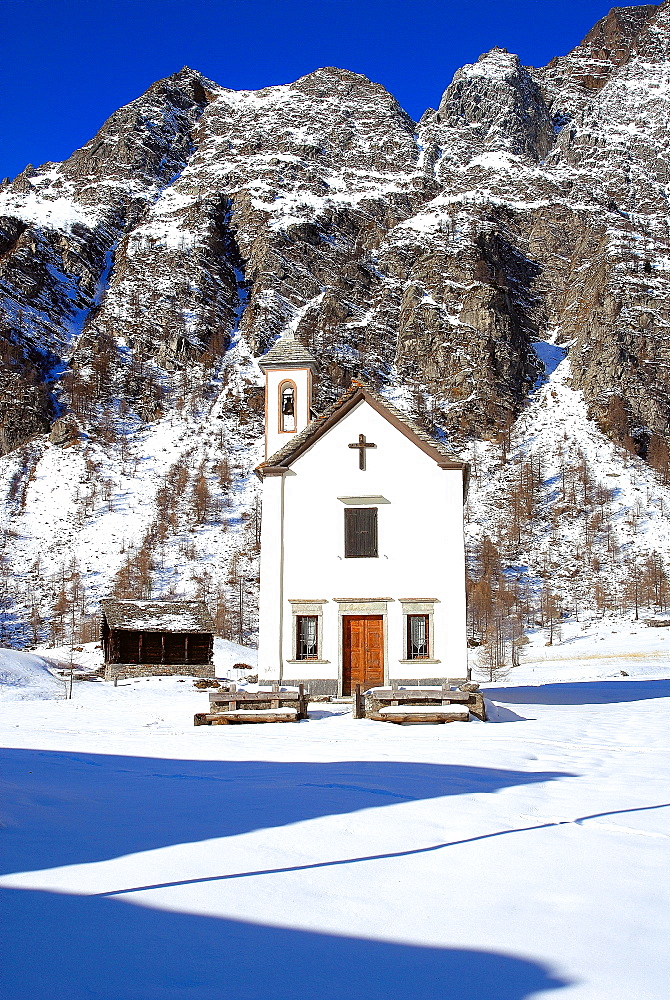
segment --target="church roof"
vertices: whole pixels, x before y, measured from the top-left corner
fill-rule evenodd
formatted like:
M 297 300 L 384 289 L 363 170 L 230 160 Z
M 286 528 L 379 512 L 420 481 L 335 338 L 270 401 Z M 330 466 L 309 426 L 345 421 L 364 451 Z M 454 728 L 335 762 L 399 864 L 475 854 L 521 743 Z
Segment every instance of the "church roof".
M 299 341 L 295 337 L 293 333 L 288 333 L 280 337 L 270 349 L 258 359 L 259 366 L 263 371 L 267 368 L 298 367 L 316 367 L 316 360 L 307 348 Z
M 256 472 L 260 479 L 275 470 L 279 471 L 288 467 L 321 436 L 363 400 L 367 402 L 423 451 L 435 460 L 442 469 L 463 469 L 467 481 L 468 465 L 460 460 L 444 443 L 434 438 L 376 392 L 360 381 L 353 381 L 349 389 L 320 416 L 309 423 L 304 430 L 296 435 L 282 448 L 257 467 Z
M 100 602 L 102 611 L 110 628 L 123 630 L 191 633 L 214 632 L 214 625 L 205 602 L 197 600 L 145 600 L 105 599 Z

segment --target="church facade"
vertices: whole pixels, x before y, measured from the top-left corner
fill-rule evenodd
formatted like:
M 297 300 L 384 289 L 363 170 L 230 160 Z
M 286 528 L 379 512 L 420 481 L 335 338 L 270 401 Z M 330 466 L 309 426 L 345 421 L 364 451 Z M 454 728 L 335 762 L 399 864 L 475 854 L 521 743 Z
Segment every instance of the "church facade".
M 256 470 L 263 483 L 262 503 L 259 680 L 308 684 L 312 694 L 350 695 L 358 682 L 366 688 L 398 682 L 435 682 L 467 675 L 463 502 L 468 467 L 365 384 L 354 382 L 349 390 L 321 416 L 310 420 L 314 357 L 291 336 L 284 336 L 259 362 L 266 378 L 266 459 Z

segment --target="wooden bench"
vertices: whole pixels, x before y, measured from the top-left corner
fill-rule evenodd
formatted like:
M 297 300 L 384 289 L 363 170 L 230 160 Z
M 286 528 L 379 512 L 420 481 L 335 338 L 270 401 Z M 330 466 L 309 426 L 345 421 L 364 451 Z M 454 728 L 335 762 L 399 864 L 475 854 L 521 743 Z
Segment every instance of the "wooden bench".
M 237 686 L 232 683 L 228 689 L 221 688 L 209 691 L 210 709 L 209 713 L 197 713 L 194 717 L 194 725 L 220 725 L 287 722 L 297 722 L 308 718 L 308 707 L 309 697 L 301 684 L 297 690 L 281 689 L 276 682 L 271 689 L 262 689 L 257 691 L 237 690 Z
M 440 687 L 400 687 L 393 685 L 387 688 L 374 688 L 363 692 L 357 684 L 354 700 L 354 717 L 399 724 L 412 723 L 444 723 L 469 720 L 471 714 L 482 721 L 486 721 L 484 699 L 477 685 L 456 678 L 456 683 L 461 683 L 461 687 L 454 689 L 448 681 Z

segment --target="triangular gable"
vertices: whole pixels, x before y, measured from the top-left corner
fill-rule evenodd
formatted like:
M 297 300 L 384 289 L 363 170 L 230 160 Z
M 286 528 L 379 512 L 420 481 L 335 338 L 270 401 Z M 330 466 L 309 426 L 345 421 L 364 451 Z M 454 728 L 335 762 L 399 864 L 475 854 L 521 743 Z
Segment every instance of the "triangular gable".
M 444 445 L 436 440 L 379 395 L 361 382 L 353 381 L 349 390 L 327 409 L 322 415 L 311 422 L 303 431 L 296 435 L 281 449 L 271 456 L 255 470 L 258 477 L 282 475 L 297 458 L 313 446 L 315 442 L 363 401 L 367 403 L 421 450 L 430 457 L 443 469 L 461 469 L 467 482 L 469 466 L 460 460 Z

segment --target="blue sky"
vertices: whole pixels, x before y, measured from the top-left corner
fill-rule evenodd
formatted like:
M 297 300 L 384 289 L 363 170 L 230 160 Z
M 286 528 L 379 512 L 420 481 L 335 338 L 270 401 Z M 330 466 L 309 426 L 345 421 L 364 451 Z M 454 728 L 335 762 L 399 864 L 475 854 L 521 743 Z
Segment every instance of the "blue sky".
M 154 81 L 189 65 L 227 88 L 248 89 L 289 82 L 320 66 L 335 65 L 359 72 L 384 85 L 415 119 L 437 102 L 457 68 L 497 44 L 519 54 L 524 64 L 543 65 L 554 55 L 566 54 L 613 5 L 607 0 L 0 0 L 0 176 L 14 176 L 28 164 L 62 159 L 86 142 L 114 110 L 136 97 Z

